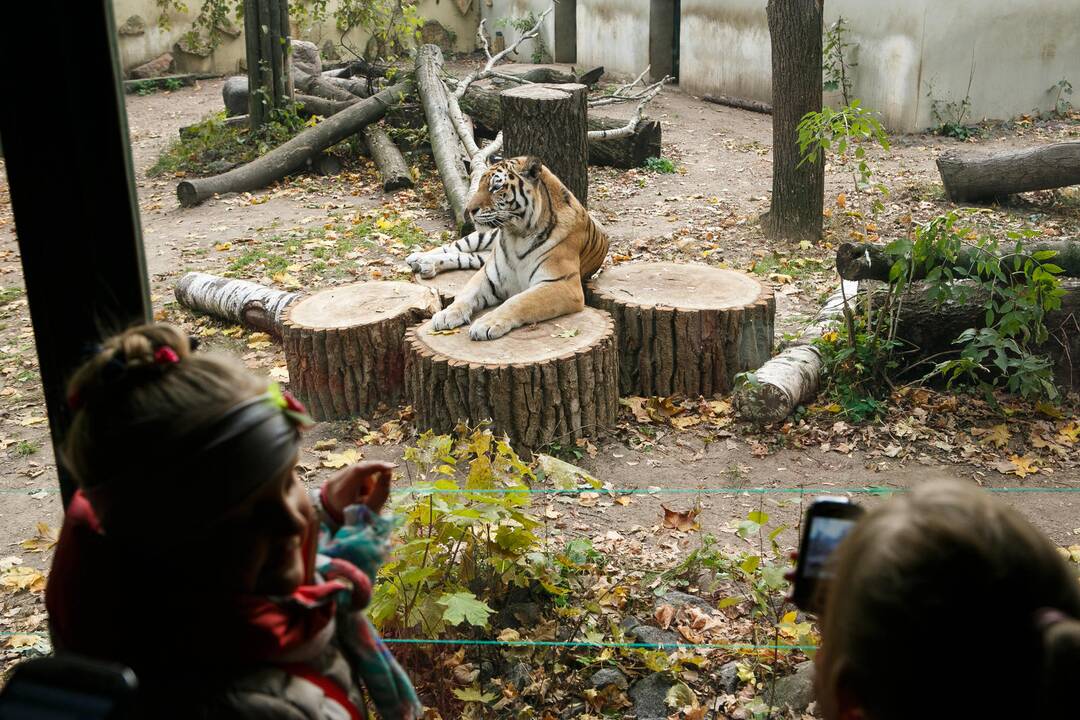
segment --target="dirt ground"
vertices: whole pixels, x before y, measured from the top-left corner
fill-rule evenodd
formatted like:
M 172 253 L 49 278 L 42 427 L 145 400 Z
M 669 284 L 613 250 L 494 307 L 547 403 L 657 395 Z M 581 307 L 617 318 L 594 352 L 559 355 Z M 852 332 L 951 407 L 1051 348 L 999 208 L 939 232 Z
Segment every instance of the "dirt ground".
M 797 493 L 745 494 L 736 488 L 810 488 L 838 493 L 858 488 L 903 488 L 937 477 L 953 477 L 995 488 L 1022 488 L 1003 495 L 1060 546 L 1080 544 L 1080 476 L 1073 446 L 1062 456 L 1040 458 L 1040 472 L 1022 478 L 993 470 L 993 461 L 1030 451 L 1023 436 L 998 450 L 974 439 L 986 417 L 936 425 L 940 411 L 914 403 L 895 409 L 888 420 L 862 428 L 833 417 L 826 423 L 757 433 L 729 416 L 682 431 L 658 423 L 643 430 L 627 410 L 620 429 L 585 446 L 557 450 L 615 488 L 663 487 L 667 492 L 636 495 L 629 505 L 565 498 L 556 528 L 567 534 L 622 533 L 677 557 L 707 532 L 740 544 L 730 525 L 761 505 L 788 527 L 780 542 L 794 547 L 801 503 Z M 831 257 L 836 244 L 853 236 L 891 238 L 905 231 L 910 215 L 916 222 L 947 209 L 934 163 L 937 154 L 961 142 L 929 135 L 898 136 L 890 153 L 869 152 L 878 175 L 893 190 L 880 217 L 852 216 L 851 210 L 867 210 L 870 201 L 854 192 L 850 173 L 836 166 L 827 170 L 828 235 L 819 245 L 804 247 L 764 239 L 754 219 L 768 208 L 771 183 L 771 117 L 706 103 L 670 87 L 655 100 L 648 113 L 663 123 L 664 155 L 676 161 L 676 174 L 590 169 L 590 210 L 606 225 L 612 238 L 611 256 L 627 262 L 663 258 L 716 263 L 756 272 L 777 290 L 777 337 L 800 328 L 834 284 Z M 376 188 L 371 168 L 361 161 L 336 178 L 301 176 L 264 191 L 214 199 L 189 210 L 177 205 L 174 177 L 148 178 L 146 172 L 179 129 L 221 108 L 221 79 L 177 91 L 127 97 L 129 128 L 156 316 L 185 324 L 211 347 L 239 353 L 251 367 L 281 378 L 282 354 L 245 335 L 226 337 L 226 325 L 193 317 L 173 304 L 172 285 L 189 269 L 218 273 L 238 266 L 246 253 L 280 244 L 280 238 L 337 226 L 344 218 L 371 211 L 403 216 L 427 233 L 433 246 L 450 227 L 439 188 L 426 165 L 420 189 L 389 197 Z M 36 535 L 38 522 L 56 528 L 61 520 L 55 464 L 47 432 L 17 248 L 5 177 L 0 178 L 0 443 L 6 455 L 0 493 L 0 562 L 45 570 L 49 554 L 24 550 L 20 542 Z M 284 287 L 404 276 L 407 245 L 395 243 L 362 250 L 319 271 L 304 257 L 281 273 L 255 270 L 247 276 Z M 308 437 L 303 461 L 312 484 L 329 474 L 313 444 L 335 437 L 338 452 L 363 436 L 381 443 L 357 447 L 366 457 L 399 459 L 413 429 L 404 423 L 404 441 L 393 442 L 381 423 L 397 421 L 396 408 L 371 422 L 371 433 L 348 423 L 322 423 Z M 1029 195 L 1014 207 L 985 209 L 982 219 L 1001 228 L 1030 223 L 1052 234 L 1080 236 L 1080 204 L 1074 195 L 1046 193 Z M 1021 122 L 994 130 L 971 144 L 1005 149 L 1080 136 L 1080 121 Z M 8 592 L 0 595 L 0 632 L 41 632 L 45 620 L 39 594 Z M 660 528 L 662 505 L 684 510 L 701 503 L 701 533 L 676 533 Z M 27 650 L 8 647 L 8 660 Z M 1056 427 L 1070 417 L 1043 420 Z

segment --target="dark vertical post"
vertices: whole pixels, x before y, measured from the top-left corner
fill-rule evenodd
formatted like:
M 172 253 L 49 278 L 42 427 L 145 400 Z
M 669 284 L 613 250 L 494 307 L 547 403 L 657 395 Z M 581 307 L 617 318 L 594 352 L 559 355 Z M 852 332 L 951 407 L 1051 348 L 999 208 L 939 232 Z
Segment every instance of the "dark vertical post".
M 17 103 L 0 103 L 0 124 L 25 283 L 54 448 L 58 449 L 71 422 L 64 385 L 83 358 L 84 347 L 130 324 L 150 321 L 150 305 L 116 41 L 115 26 L 110 0 L 86 1 L 66 4 L 64 21 L 56 26 L 53 49 L 60 67 L 79 68 L 79 72 L 62 74 L 51 92 L 51 111 L 32 114 Z M 12 67 L 39 49 L 32 33 L 13 32 L 0 45 L 0 56 Z M 75 488 L 70 477 L 58 463 L 58 473 L 65 506 Z
M 556 63 L 577 63 L 577 53 L 576 32 L 577 28 L 576 9 L 576 0 L 561 0 L 555 6 L 553 23 L 554 27 L 554 41 L 553 58 Z

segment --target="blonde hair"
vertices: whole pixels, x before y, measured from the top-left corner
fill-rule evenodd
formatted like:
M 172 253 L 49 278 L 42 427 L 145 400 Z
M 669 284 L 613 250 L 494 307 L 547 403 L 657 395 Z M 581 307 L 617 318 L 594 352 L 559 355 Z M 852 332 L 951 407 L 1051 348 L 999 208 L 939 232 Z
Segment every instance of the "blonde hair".
M 231 357 L 192 352 L 189 337 L 176 327 L 165 323 L 136 326 L 106 340 L 98 353 L 77 370 L 69 384 L 69 398 L 77 409 L 62 449 L 62 460 L 82 488 L 92 488 L 109 481 L 132 455 L 135 443 L 152 443 L 162 464 L 170 463 L 170 441 L 202 428 L 238 403 L 265 392 L 268 385 Z M 156 361 L 155 353 L 169 347 L 178 361 Z M 152 482 L 154 468 L 146 467 L 147 482 Z M 153 426 L 154 431 L 149 438 L 144 428 Z
M 958 481 L 927 482 L 871 511 L 839 546 L 822 624 L 822 648 L 815 661 L 818 703 L 826 718 L 837 717 L 837 698 L 844 695 L 855 700 L 872 720 L 920 717 L 1057 717 L 1065 715 L 1066 702 L 1075 711 L 1074 682 L 1080 667 L 1080 586 L 1076 575 L 1045 537 L 1016 511 L 985 492 Z M 1060 611 L 1064 618 L 1042 627 L 1036 617 L 1044 607 Z

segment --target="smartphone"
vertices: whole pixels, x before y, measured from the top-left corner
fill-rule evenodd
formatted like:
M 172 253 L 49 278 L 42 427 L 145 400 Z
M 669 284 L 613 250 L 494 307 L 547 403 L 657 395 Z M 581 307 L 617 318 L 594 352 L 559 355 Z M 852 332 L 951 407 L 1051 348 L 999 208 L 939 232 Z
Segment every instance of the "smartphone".
M 31 660 L 18 665 L 0 694 L 0 720 L 127 720 L 135 717 L 136 678 L 131 670 L 123 666 L 69 655 L 61 655 Z
M 835 549 L 853 527 L 864 511 L 861 507 L 851 502 L 845 497 L 824 496 L 815 500 L 807 510 L 794 576 L 792 599 L 795 605 L 804 611 L 821 614 L 828 581 L 832 574 L 830 559 Z

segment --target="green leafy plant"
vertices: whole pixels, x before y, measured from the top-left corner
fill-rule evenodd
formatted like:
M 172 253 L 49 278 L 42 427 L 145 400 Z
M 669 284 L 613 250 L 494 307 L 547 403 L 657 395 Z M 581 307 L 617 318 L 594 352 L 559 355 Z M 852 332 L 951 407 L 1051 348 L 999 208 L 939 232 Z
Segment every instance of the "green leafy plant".
M 500 27 L 508 27 L 514 29 L 519 35 L 530 31 L 537 23 L 539 19 L 531 10 L 527 15 L 520 17 L 503 18 L 495 24 Z M 532 39 L 533 47 L 531 58 L 533 63 L 538 64 L 546 62 L 551 57 L 540 33 Z
M 427 432 L 404 455 L 419 474 L 409 493 L 395 503 L 394 512 L 402 518 L 398 544 L 388 562 L 382 568 L 370 609 L 372 620 L 383 629 L 421 632 L 426 637 L 438 637 L 456 625 L 487 627 L 493 604 L 512 587 L 527 587 L 532 579 L 528 571 L 528 556 L 539 549 L 541 541 L 533 532 L 541 523 L 525 511 L 531 497 L 526 493 L 509 492 L 493 493 L 478 490 L 527 490 L 534 475 L 504 439 L 496 439 L 489 430 L 460 427 L 455 437 Z
M 655 173 L 670 174 L 677 172 L 676 164 L 670 159 L 663 157 L 650 157 L 645 160 L 644 165 L 645 169 Z
M 1066 96 L 1071 96 L 1073 92 L 1073 87 L 1067 79 L 1063 78 L 1049 88 L 1048 92 L 1054 94 L 1054 106 L 1052 112 L 1059 117 L 1066 117 L 1073 106 Z
M 243 0 L 203 0 L 190 30 L 181 37 L 181 46 L 197 53 L 208 54 L 219 46 L 225 33 L 225 29 L 233 29 L 232 18 L 242 18 Z M 162 29 L 167 30 L 171 28 L 170 12 L 186 14 L 190 11 L 184 0 L 154 0 L 160 10 L 158 24 Z
M 866 160 L 866 150 L 861 144 L 865 141 L 874 141 L 887 151 L 890 147 L 887 134 L 874 113 L 862 106 L 860 99 L 855 99 L 847 106 L 838 110 L 826 107 L 819 112 L 806 113 L 796 128 L 801 157 L 800 166 L 807 162 L 816 162 L 820 152 L 831 153 L 837 163 L 850 165 L 856 189 L 865 190 L 871 186 L 870 179 L 874 172 Z M 875 187 L 883 193 L 887 193 L 886 187 L 879 184 Z
M 334 12 L 335 23 L 340 35 L 340 44 L 356 56 L 371 60 L 377 59 L 392 60 L 405 54 L 419 38 L 424 19 L 419 15 L 416 2 L 412 0 L 341 0 Z M 345 42 L 345 36 L 355 28 L 359 28 L 370 34 L 371 40 L 364 53 L 358 53 Z
M 900 378 L 911 377 L 920 366 L 932 362 L 931 370 L 916 376 L 924 381 L 941 378 L 949 385 L 960 383 L 972 384 L 992 400 L 991 390 L 1001 388 L 1031 400 L 1058 398 L 1049 359 L 1037 350 L 1050 336 L 1044 321 L 1046 313 L 1060 307 L 1064 292 L 1057 277 L 1063 270 L 1051 262 L 1055 250 L 1029 252 L 1025 244 L 1036 234 L 1032 231 L 1009 231 L 1002 241 L 962 223 L 960 214 L 951 211 L 915 228 L 913 235 L 892 241 L 885 250 L 892 264 L 884 295 L 877 294 L 873 303 L 845 305 L 843 325 L 814 342 L 822 352 L 827 375 L 826 394 L 855 420 L 865 419 L 881 409 L 880 402 Z M 927 285 L 928 298 L 935 306 L 977 303 L 984 309 L 979 326 L 966 329 L 954 340 L 955 350 L 927 359 L 907 361 L 908 350 L 895 335 L 907 288 L 918 278 Z
M 960 100 L 943 100 L 936 97 L 933 81 L 928 81 L 927 97 L 930 101 L 931 113 L 936 124 L 935 133 L 964 140 L 977 134 L 977 128 L 966 124 L 971 108 L 971 97 L 970 93 L 975 71 L 975 63 L 973 54 L 968 84 L 964 97 Z
M 847 41 L 848 29 L 848 21 L 841 15 L 834 24 L 825 32 L 823 40 L 823 90 L 828 91 L 840 91 L 845 106 L 850 106 L 853 82 L 852 71 L 858 64 L 850 59 L 857 45 Z

